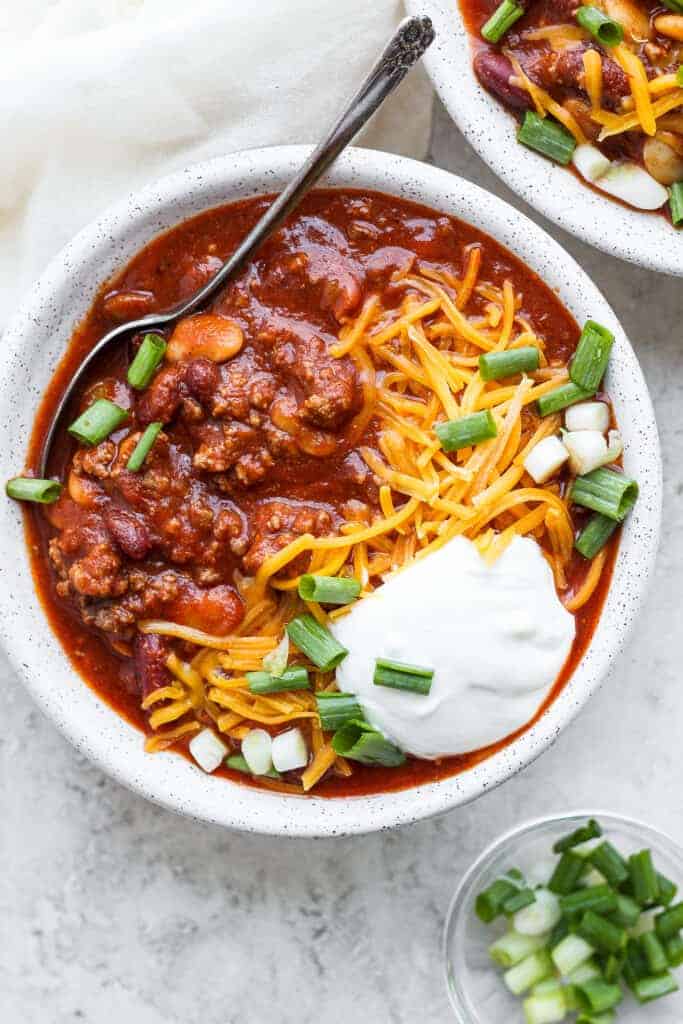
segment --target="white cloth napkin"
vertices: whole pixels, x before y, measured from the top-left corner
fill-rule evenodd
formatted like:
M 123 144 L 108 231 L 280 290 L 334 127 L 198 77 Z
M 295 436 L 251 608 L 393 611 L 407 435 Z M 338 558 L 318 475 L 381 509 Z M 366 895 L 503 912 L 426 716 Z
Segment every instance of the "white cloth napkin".
M 371 64 L 376 53 L 404 12 L 400 0 L 137 0 L 2 0 L 0 14 L 0 241 L 0 329 L 20 300 L 23 292 L 61 246 L 111 202 L 170 171 L 219 154 L 262 145 L 315 141 Z M 425 155 L 430 127 L 430 92 L 424 72 L 416 68 L 367 128 L 361 144 L 420 157 Z

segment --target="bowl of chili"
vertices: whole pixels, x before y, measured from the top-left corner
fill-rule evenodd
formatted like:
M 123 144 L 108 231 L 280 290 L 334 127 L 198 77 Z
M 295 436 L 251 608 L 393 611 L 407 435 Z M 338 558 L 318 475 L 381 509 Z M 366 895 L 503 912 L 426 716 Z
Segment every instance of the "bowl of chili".
M 234 828 L 274 834 L 308 836 L 342 835 L 392 827 L 447 810 L 482 794 L 529 763 L 553 741 L 597 687 L 624 642 L 637 615 L 656 552 L 661 500 L 661 464 L 655 423 L 646 388 L 637 360 L 616 318 L 601 295 L 572 259 L 547 235 L 506 204 L 470 184 L 440 170 L 402 158 L 352 149 L 337 162 L 324 184 L 333 192 L 322 190 L 311 197 L 311 207 L 301 212 L 314 236 L 307 263 L 308 274 L 325 241 L 322 215 L 334 208 L 340 218 L 353 211 L 353 232 L 366 239 L 397 216 L 408 229 L 403 246 L 385 246 L 378 262 L 373 254 L 372 273 L 400 272 L 389 286 L 396 289 L 406 268 L 400 266 L 411 243 L 420 273 L 410 287 L 418 293 L 421 286 L 428 301 L 420 306 L 423 316 L 438 316 L 437 307 L 450 309 L 448 296 L 453 280 L 441 279 L 433 258 L 437 252 L 463 262 L 464 279 L 477 259 L 486 267 L 502 266 L 499 292 L 491 282 L 482 283 L 481 301 L 477 299 L 476 323 L 483 308 L 497 332 L 509 330 L 494 308 L 499 297 L 504 307 L 507 290 L 512 325 L 516 320 L 514 296 L 515 287 L 523 293 L 525 325 L 516 328 L 528 341 L 537 325 L 554 310 L 553 329 L 547 335 L 566 339 L 565 364 L 579 337 L 576 321 L 586 323 L 582 339 L 597 320 L 610 339 L 610 360 L 604 386 L 621 431 L 624 453 L 624 471 L 639 481 L 640 496 L 612 549 L 613 557 L 598 600 L 577 614 L 577 638 L 583 638 L 551 695 L 529 724 L 506 737 L 504 742 L 485 746 L 474 756 L 441 762 L 389 757 L 384 745 L 379 767 L 363 768 L 348 779 L 328 779 L 319 793 L 314 790 L 306 799 L 291 799 L 289 786 L 280 779 L 257 788 L 248 776 L 257 763 L 266 766 L 261 778 L 277 759 L 285 775 L 301 755 L 300 737 L 286 736 L 276 753 L 262 748 L 271 741 L 255 735 L 257 728 L 241 733 L 242 755 L 230 754 L 218 775 L 207 775 L 170 751 L 150 757 L 140 744 L 140 701 L 130 669 L 129 638 L 122 625 L 137 614 L 142 621 L 142 663 L 154 662 L 157 641 L 174 637 L 172 615 L 160 624 L 155 605 L 144 602 L 159 600 L 164 607 L 182 608 L 183 630 L 174 634 L 180 643 L 207 647 L 206 664 L 190 661 L 183 646 L 174 652 L 162 696 L 162 710 L 175 706 L 175 712 L 161 715 L 151 733 L 160 726 L 162 735 L 181 703 L 180 723 L 187 723 L 193 685 L 216 685 L 208 706 L 228 717 L 220 736 L 228 736 L 236 706 L 230 692 L 245 685 L 233 677 L 244 670 L 251 674 L 248 697 L 252 710 L 275 705 L 282 685 L 281 670 L 257 671 L 265 656 L 276 654 L 272 631 L 240 642 L 228 650 L 211 650 L 210 640 L 222 630 L 230 630 L 238 598 L 220 579 L 221 564 L 205 560 L 201 547 L 182 554 L 198 524 L 189 520 L 179 528 L 166 513 L 164 528 L 173 537 L 175 565 L 193 561 L 193 572 L 202 573 L 199 597 L 194 581 L 166 594 L 157 577 L 144 576 L 143 566 L 129 572 L 125 592 L 116 594 L 118 569 L 109 562 L 111 551 L 99 533 L 99 522 L 69 520 L 77 501 L 65 508 L 57 502 L 58 518 L 51 521 L 48 534 L 30 512 L 25 524 L 15 504 L 6 501 L 1 508 L 0 566 L 7 584 L 2 590 L 1 640 L 18 674 L 36 700 L 75 746 L 111 775 L 148 798 L 181 813 Z M 197 273 L 208 274 L 214 264 L 206 253 L 206 225 L 212 225 L 211 236 L 229 246 L 257 212 L 262 196 L 282 187 L 307 151 L 301 146 L 239 153 L 174 175 L 118 205 L 79 235 L 55 260 L 8 327 L 4 337 L 7 372 L 0 388 L 0 408 L 5 440 L 2 457 L 6 478 L 14 476 L 28 437 L 32 435 L 28 461 L 35 456 L 51 401 L 58 400 L 60 383 L 71 364 L 113 316 L 130 316 L 133 305 L 149 301 L 150 284 L 161 288 L 159 300 L 171 302 L 179 289 L 194 287 Z M 288 561 L 294 565 L 304 550 L 330 550 L 336 544 L 326 538 L 331 532 L 334 507 L 324 521 L 308 514 L 305 543 L 288 535 L 283 539 L 251 534 L 252 546 L 246 546 L 227 518 L 226 538 L 236 540 L 231 555 L 243 559 L 240 578 L 252 571 L 257 582 L 264 565 L 274 574 Z M 94 425 L 80 413 L 71 425 L 71 448 L 57 445 L 56 459 L 67 469 L 67 491 L 79 498 L 95 494 L 95 503 L 104 499 L 101 492 L 125 484 L 131 497 L 138 491 L 137 464 L 116 482 L 94 455 L 100 447 L 73 452 L 73 442 L 109 444 L 88 436 Z M 540 373 L 537 384 L 545 394 L 559 387 L 577 387 L 581 398 L 590 397 L 600 385 L 597 379 L 592 391 L 567 383 L 561 367 L 554 369 L 551 360 L 535 372 L 527 362 L 531 355 L 516 344 L 520 354 L 504 355 L 505 373 L 520 371 L 521 381 L 499 398 L 505 410 L 533 384 L 525 372 Z M 347 393 L 343 379 L 328 403 L 321 402 L 314 381 L 330 379 L 324 363 L 320 373 L 307 375 L 309 425 L 299 439 L 317 457 L 317 446 L 331 442 L 319 423 L 332 424 L 325 417 L 338 415 Z M 323 634 L 324 659 L 319 637 L 303 615 L 286 630 L 296 649 L 308 655 L 314 664 L 289 666 L 300 683 L 304 675 L 329 672 L 338 657 L 339 640 L 330 647 L 329 634 Z M 188 344 L 186 327 L 168 339 L 172 366 L 160 371 L 156 387 L 142 394 L 144 413 L 135 405 L 136 423 L 152 425 L 172 419 L 162 411 L 172 389 L 174 361 L 182 363 L 184 345 Z M 233 500 L 254 465 L 253 459 L 208 465 L 218 451 L 212 443 L 213 427 L 201 436 L 194 452 L 202 450 L 207 470 L 221 474 L 219 491 Z M 113 365 L 93 384 L 84 410 L 99 406 L 110 416 L 111 408 L 123 407 L 126 371 Z M 127 551 L 131 560 L 145 558 L 138 519 L 108 506 L 108 537 L 116 536 L 119 554 Z M 325 573 L 310 578 L 299 568 L 298 594 L 301 600 L 332 604 L 353 599 L 358 593 L 348 594 L 350 580 L 341 578 L 332 592 Z M 168 428 L 145 439 L 149 426 L 130 435 L 119 416 L 105 430 L 125 447 L 127 459 L 143 463 Z M 381 688 L 417 679 L 422 692 L 428 692 L 433 672 L 384 660 L 379 667 Z M 350 273 L 344 287 L 323 290 L 329 314 L 344 320 L 344 302 L 359 303 L 360 316 L 370 317 Z M 200 335 L 205 352 L 228 344 L 230 359 L 241 345 L 233 322 L 226 334 L 225 323 L 216 324 L 202 321 Z M 156 463 L 149 464 L 146 486 L 170 495 L 186 475 L 179 437 L 170 438 L 180 451 L 172 479 L 164 479 Z M 194 367 L 192 394 L 182 390 L 184 438 L 195 429 L 203 384 Z M 356 744 L 377 750 L 379 732 L 364 724 L 339 738 L 336 752 L 352 753 Z M 384 445 L 381 460 L 371 450 L 364 455 L 378 480 L 384 472 L 393 483 L 401 481 L 391 466 L 392 452 Z M 84 639 L 83 625 L 114 634 L 107 650 Z M 496 359 L 489 355 L 480 371 L 482 386 L 496 388 Z M 194 750 L 194 760 L 203 767 L 216 756 L 216 745 L 202 741 Z M 165 288 L 154 284 L 159 267 L 177 258 L 184 275 L 175 268 Z M 189 267 L 183 263 L 184 253 L 201 236 L 204 264 L 195 257 Z M 270 515 L 267 529 L 285 534 L 292 527 L 280 507 L 275 527 Z M 352 347 L 355 320 L 347 321 L 336 344 Z M 444 452 L 461 429 L 446 425 L 441 430 Z M 283 270 L 281 261 L 266 285 L 276 297 Z M 448 333 L 448 327 L 430 319 L 423 324 L 433 337 Z M 74 550 L 87 534 L 89 546 L 85 557 L 73 561 Z M 495 400 L 491 400 L 495 416 L 485 416 L 487 432 L 501 422 Z M 146 375 L 141 344 L 130 368 Z M 287 253 L 286 273 L 300 273 L 301 263 Z M 98 596 L 100 587 L 108 588 L 105 609 L 87 599 Z M 304 347 L 305 358 L 323 357 L 313 341 Z M 58 540 L 58 556 L 49 567 L 46 553 L 54 540 Z M 288 366 L 296 365 L 295 343 L 282 354 Z M 349 401 L 347 410 L 350 424 L 360 415 L 358 406 Z M 254 369 L 247 385 L 268 383 Z M 263 345 L 269 342 L 268 324 L 263 324 L 258 339 Z M 473 436 L 466 431 L 469 447 L 493 435 Z M 65 605 L 58 600 L 74 590 L 81 596 Z M 242 395 L 223 390 L 222 400 L 239 401 Z M 323 727 L 331 721 L 329 707 L 320 712 Z M 406 515 L 414 509 L 408 502 L 393 512 Z M 306 478 L 298 477 L 299 494 L 306 494 Z M 372 329 L 393 330 L 384 318 Z M 200 608 L 202 629 L 197 630 L 193 616 Z M 486 661 L 484 648 L 474 651 L 472 657 Z M 263 405 L 257 386 L 253 410 Z M 269 466 L 275 461 L 263 452 L 260 460 Z M 84 686 L 75 676 L 80 672 L 92 685 Z M 485 544 L 496 541 L 496 531 L 489 531 Z M 197 345 L 197 330 L 190 333 L 190 346 Z M 237 309 L 244 307 L 244 296 L 236 295 Z M 410 400 L 403 398 L 401 407 L 411 411 Z M 319 514 L 325 502 L 317 502 L 312 510 Z M 286 427 L 286 404 L 279 421 Z M 540 474 L 527 460 L 525 470 Z M 216 209 L 229 200 L 239 205 Z M 339 477 L 350 470 L 339 463 Z M 359 469 L 355 457 L 350 464 L 355 474 Z M 239 784 L 246 768 L 248 785 Z M 60 576 L 59 561 L 65 561 L 65 573 Z M 627 493 L 620 486 L 618 505 Z M 296 466 L 307 463 L 300 452 Z M 256 429 L 259 419 L 252 415 L 251 426 Z M 250 663 L 256 651 L 260 665 Z M 155 707 L 153 695 L 145 713 Z M 28 535 L 30 551 L 26 549 L 24 528 Z M 345 284 L 340 270 L 334 279 Z M 409 313 L 417 323 L 416 307 Z M 118 287 L 103 286 L 112 279 Z M 333 482 L 325 485 L 333 496 Z M 510 276 L 508 286 L 503 279 L 506 271 Z M 519 481 L 523 470 L 512 473 Z M 288 594 L 286 577 L 281 589 Z M 462 372 L 473 375 L 465 363 Z M 540 529 L 542 516 L 533 521 Z M 382 510 L 389 520 L 391 508 Z
M 427 70 L 450 115 L 481 158 L 519 196 L 551 221 L 602 251 L 653 270 L 674 275 L 683 275 L 683 254 L 677 227 L 683 215 L 683 161 L 679 155 L 682 93 L 677 71 L 679 39 L 663 33 L 662 23 L 682 17 L 640 0 L 615 0 L 603 6 L 610 16 L 593 6 L 559 2 L 536 6 L 473 0 L 408 0 L 407 6 L 430 14 L 436 30 L 436 41 L 425 59 Z

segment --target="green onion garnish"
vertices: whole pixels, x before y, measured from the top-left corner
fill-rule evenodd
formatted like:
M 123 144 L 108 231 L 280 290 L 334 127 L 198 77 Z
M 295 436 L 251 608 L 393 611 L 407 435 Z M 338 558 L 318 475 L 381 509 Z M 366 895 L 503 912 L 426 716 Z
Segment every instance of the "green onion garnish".
M 548 884 L 548 888 L 553 892 L 559 895 L 568 894 L 575 888 L 585 868 L 584 860 L 569 851 L 563 853 Z
M 147 333 L 144 338 L 128 370 L 127 378 L 130 385 L 137 390 L 141 390 L 147 387 L 164 357 L 167 346 L 164 338 L 157 334 Z
M 626 862 L 610 842 L 606 840 L 589 853 L 588 859 L 592 866 L 602 874 L 611 886 L 620 886 L 629 876 L 629 871 Z
M 646 932 L 640 936 L 638 940 L 642 951 L 652 974 L 658 974 L 667 970 L 669 965 L 665 949 L 655 932 Z
M 638 496 L 638 485 L 636 481 L 620 473 L 601 467 L 584 476 L 576 478 L 570 492 L 570 499 L 573 503 L 589 508 L 621 523 L 633 507 Z
M 680 225 L 683 221 L 683 180 L 675 183 L 671 186 L 670 193 L 669 203 L 672 221 L 674 226 Z M 681 78 L 681 68 L 679 68 L 678 77 Z
M 128 412 L 107 399 L 98 399 L 68 427 L 68 432 L 82 443 L 91 446 L 97 445 L 104 440 L 128 418 Z
M 679 903 L 672 907 L 666 910 L 657 916 L 655 920 L 655 929 L 658 936 L 663 942 L 674 937 L 679 931 L 683 930 L 683 903 Z
M 683 0 L 662 0 L 662 4 L 668 9 L 677 13 L 683 13 Z
M 304 666 L 292 665 L 285 669 L 281 676 L 274 676 L 264 671 L 253 671 L 245 673 L 251 693 L 264 694 L 285 691 L 310 689 L 310 682 L 308 670 Z
M 599 387 L 605 372 L 614 341 L 614 335 L 606 328 L 592 320 L 588 320 L 583 327 L 579 341 L 569 369 L 571 381 L 577 386 L 587 391 L 595 392 Z
M 617 521 L 599 513 L 595 513 L 581 532 L 575 543 L 576 550 L 587 559 L 593 559 L 605 545 L 619 525 Z
M 629 857 L 629 872 L 633 898 L 642 907 L 652 906 L 658 902 L 659 888 L 657 874 L 654 867 L 650 850 L 644 850 Z
M 225 759 L 225 765 L 233 770 L 251 775 L 251 772 L 245 759 L 242 754 L 234 754 Z
M 627 895 L 617 892 L 616 897 L 617 904 L 615 909 L 612 913 L 608 915 L 611 921 L 619 926 L 627 928 L 631 928 L 638 922 L 641 913 L 641 909 L 637 903 Z
M 658 903 L 664 906 L 668 906 L 674 898 L 679 888 L 669 879 L 660 873 L 657 873 L 658 885 Z
M 339 729 L 350 721 L 362 719 L 363 713 L 355 695 L 336 692 L 317 692 L 316 700 L 321 727 L 324 731 L 335 731 Z
M 677 967 L 683 965 L 683 935 L 678 934 L 665 942 L 665 947 L 669 964 L 672 967 Z
M 602 46 L 613 47 L 623 41 L 624 33 L 622 26 L 617 22 L 610 18 L 597 8 L 592 6 L 580 6 L 576 12 L 576 18 L 580 26 L 590 33 Z
M 519 890 L 507 899 L 503 905 L 503 910 L 505 914 L 513 914 L 522 909 L 536 902 L 536 897 L 534 891 L 530 888 L 525 888 Z
M 597 950 L 606 953 L 617 953 L 625 947 L 628 939 L 628 934 L 624 928 L 589 910 L 585 912 L 576 926 L 576 932 Z
M 376 661 L 373 682 L 376 685 L 417 693 L 425 695 L 429 694 L 435 670 L 379 658 Z
M 60 496 L 63 487 L 57 480 L 17 477 L 8 481 L 6 485 L 6 492 L 8 496 L 16 500 L 50 504 L 55 502 Z
M 520 143 L 539 152 L 556 162 L 565 165 L 569 164 L 576 146 L 575 138 L 561 124 L 548 118 L 542 119 L 534 112 L 528 111 L 520 128 L 517 133 L 517 138 Z
M 299 596 L 306 601 L 312 601 L 323 604 L 344 605 L 351 603 L 360 595 L 361 585 L 359 581 L 353 578 L 337 577 L 329 577 L 306 574 L 299 577 L 298 588 Z
M 503 0 L 481 29 L 481 35 L 486 41 L 493 44 L 498 43 L 508 30 L 524 13 L 524 9 L 512 0 Z
M 399 766 L 405 762 L 405 756 L 403 752 L 366 722 L 361 720 L 353 720 L 348 722 L 333 735 L 332 746 L 336 753 L 347 758 L 364 764 L 391 767 Z
M 225 765 L 231 769 L 251 776 L 252 773 L 243 755 L 238 753 L 230 756 L 225 759 Z M 272 768 L 267 771 L 263 777 L 277 780 L 282 778 L 280 774 L 276 769 Z
M 339 643 L 333 635 L 310 614 L 304 614 L 287 624 L 286 629 L 290 639 L 302 653 L 308 657 L 321 671 L 330 671 L 338 665 L 348 654 L 348 650 Z
M 635 982 L 632 988 L 635 996 L 642 1005 L 668 994 L 678 991 L 679 987 L 674 977 L 667 971 L 665 973 L 640 979 Z
M 615 1007 L 623 998 L 623 994 L 619 985 L 609 983 L 599 978 L 594 978 L 574 987 L 576 992 L 581 1009 L 591 1013 L 602 1013 Z
M 593 397 L 594 392 L 584 390 L 573 383 L 569 382 L 538 398 L 537 403 L 538 413 L 543 417 L 559 412 L 569 406 Z
M 495 918 L 504 913 L 504 903 L 519 891 L 519 887 L 507 878 L 498 878 L 488 888 L 477 895 L 475 903 L 475 911 L 480 920 L 485 923 L 491 923 Z
M 678 67 L 676 75 L 677 83 L 678 87 L 683 87 L 683 63 Z M 680 9 L 683 13 L 683 2 L 680 2 Z
M 558 853 L 562 853 L 567 851 L 594 838 L 598 838 L 602 836 L 602 829 L 598 822 L 591 818 L 586 825 L 577 829 L 570 834 L 557 841 L 553 846 L 553 852 Z
M 435 424 L 435 431 L 441 443 L 443 449 L 448 452 L 468 447 L 497 436 L 497 429 L 495 421 L 490 410 L 484 410 L 463 417 L 459 419 Z
M 532 372 L 538 369 L 540 364 L 540 355 L 537 346 L 526 346 L 504 351 L 483 353 L 479 358 L 479 370 L 483 381 L 490 381 L 507 378 L 517 374 Z
M 163 422 L 155 422 L 148 425 L 138 441 L 135 448 L 132 453 L 127 462 L 126 469 L 131 472 L 138 472 L 141 468 L 147 456 L 151 450 L 163 426 Z
M 560 905 L 565 914 L 571 917 L 581 914 L 587 910 L 591 910 L 599 914 L 608 914 L 617 909 L 617 897 L 608 884 L 601 884 L 574 891 L 560 897 Z

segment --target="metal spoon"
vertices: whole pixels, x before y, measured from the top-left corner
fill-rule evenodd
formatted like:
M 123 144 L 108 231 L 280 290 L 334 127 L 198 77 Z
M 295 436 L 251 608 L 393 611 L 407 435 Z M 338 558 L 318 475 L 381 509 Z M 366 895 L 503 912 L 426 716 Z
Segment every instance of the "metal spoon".
M 200 308 L 236 275 L 251 258 L 256 250 L 282 223 L 384 101 L 396 88 L 434 39 L 434 31 L 429 17 L 409 17 L 401 22 L 360 87 L 347 104 L 329 131 L 288 186 L 276 199 L 217 273 L 188 300 L 164 313 L 154 313 L 118 326 L 101 338 L 80 364 L 59 402 L 45 437 L 40 459 L 40 476 L 46 476 L 48 457 L 58 423 L 69 399 L 87 367 L 106 347 L 130 333 L 166 326 Z

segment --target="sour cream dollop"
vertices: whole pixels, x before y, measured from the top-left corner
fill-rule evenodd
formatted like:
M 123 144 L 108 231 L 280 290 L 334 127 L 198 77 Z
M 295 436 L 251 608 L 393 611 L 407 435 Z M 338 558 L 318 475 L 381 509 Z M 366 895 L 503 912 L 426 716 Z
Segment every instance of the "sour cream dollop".
M 575 632 L 574 617 L 563 607 L 556 594 L 551 570 L 534 539 L 516 537 L 495 563 L 489 567 L 470 540 L 459 537 L 398 573 L 334 624 L 333 632 L 350 653 L 336 670 L 339 690 L 357 694 L 368 721 L 406 752 L 428 759 L 472 751 L 500 740 L 529 721 L 548 694 L 570 652 Z M 373 685 L 375 662 L 378 656 L 434 669 L 434 678 L 428 697 Z

